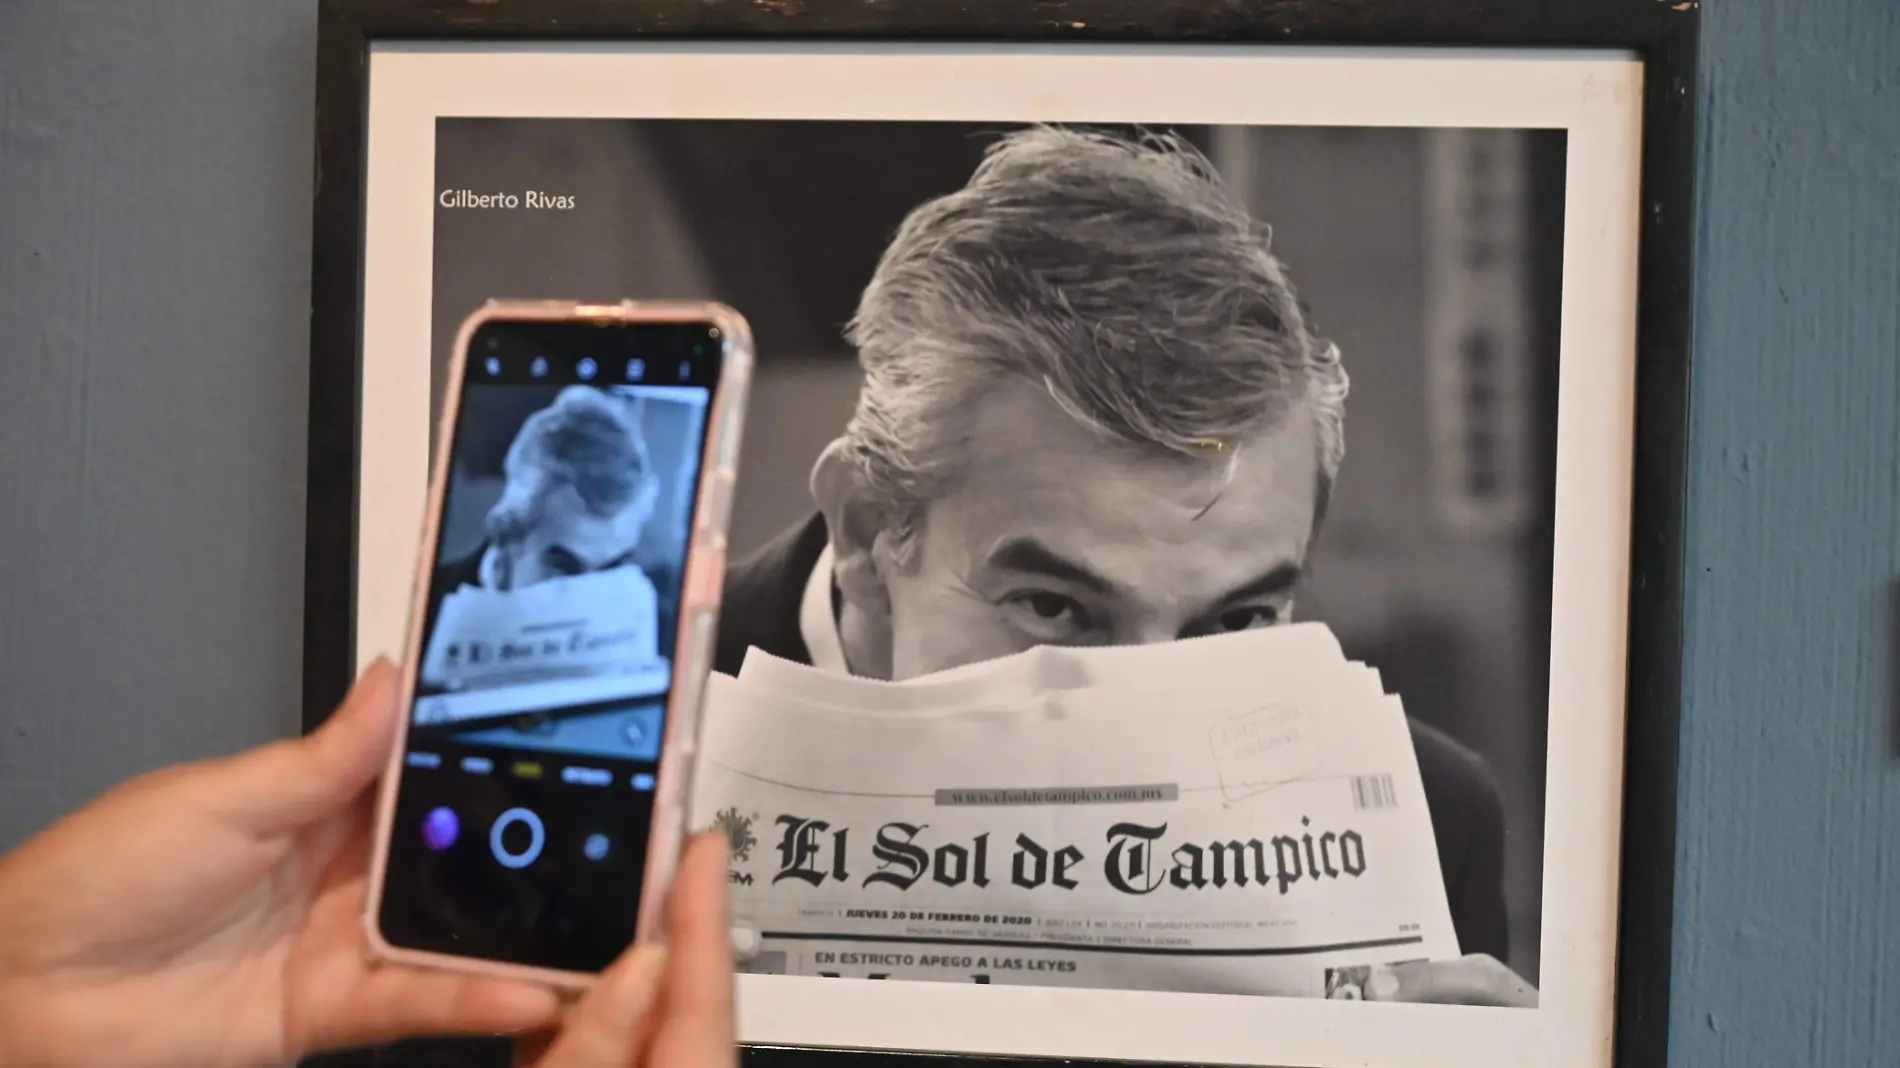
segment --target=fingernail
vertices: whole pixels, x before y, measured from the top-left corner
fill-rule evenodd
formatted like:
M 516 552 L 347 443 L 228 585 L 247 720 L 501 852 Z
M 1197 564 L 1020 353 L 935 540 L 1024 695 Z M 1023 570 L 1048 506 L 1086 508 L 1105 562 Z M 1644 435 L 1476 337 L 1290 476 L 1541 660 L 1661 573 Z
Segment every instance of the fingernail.
M 351 703 L 371 692 L 373 688 L 381 685 L 383 680 L 393 669 L 393 665 L 386 656 L 378 656 L 353 680 L 345 697 L 345 703 Z
M 1375 1000 L 1390 1000 L 1398 994 L 1400 986 L 1399 978 L 1390 968 L 1380 967 L 1372 972 L 1367 982 L 1366 991 L 1368 998 Z

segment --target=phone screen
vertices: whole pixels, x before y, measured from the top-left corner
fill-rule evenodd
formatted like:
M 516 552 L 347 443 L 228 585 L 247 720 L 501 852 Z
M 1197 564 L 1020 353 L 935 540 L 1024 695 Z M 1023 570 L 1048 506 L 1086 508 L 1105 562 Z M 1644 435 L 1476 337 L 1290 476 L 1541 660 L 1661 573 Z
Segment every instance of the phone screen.
M 673 666 L 683 581 L 713 391 L 720 378 L 723 342 L 714 324 L 489 321 L 470 340 L 450 442 L 436 547 L 415 657 L 416 685 L 400 772 L 379 923 L 384 939 L 401 948 L 570 971 L 598 972 L 634 939 Z

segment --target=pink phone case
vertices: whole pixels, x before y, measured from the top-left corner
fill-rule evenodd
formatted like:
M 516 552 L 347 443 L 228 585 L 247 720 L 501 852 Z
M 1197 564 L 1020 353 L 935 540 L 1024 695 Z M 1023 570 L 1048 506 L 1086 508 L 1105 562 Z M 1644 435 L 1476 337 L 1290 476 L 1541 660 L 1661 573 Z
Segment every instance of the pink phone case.
M 580 321 L 611 325 L 630 323 L 712 322 L 726 342 L 719 379 L 710 402 L 691 539 L 683 569 L 677 641 L 654 795 L 655 803 L 636 928 L 636 942 L 658 938 L 684 834 L 697 742 L 701 701 L 712 661 L 725 568 L 726 541 L 744 410 L 754 359 L 750 327 L 735 310 L 714 302 L 625 302 L 606 304 L 562 301 L 491 301 L 463 322 L 451 355 L 434 456 L 449 455 L 470 342 L 476 330 L 489 321 Z M 382 961 L 532 981 L 578 991 L 592 983 L 594 975 L 394 947 L 384 939 L 378 927 L 397 793 L 410 725 L 408 711 L 414 698 L 423 621 L 445 497 L 446 465 L 438 463 L 432 474 L 401 673 L 400 702 L 405 711 L 379 793 L 363 924 L 373 957 Z

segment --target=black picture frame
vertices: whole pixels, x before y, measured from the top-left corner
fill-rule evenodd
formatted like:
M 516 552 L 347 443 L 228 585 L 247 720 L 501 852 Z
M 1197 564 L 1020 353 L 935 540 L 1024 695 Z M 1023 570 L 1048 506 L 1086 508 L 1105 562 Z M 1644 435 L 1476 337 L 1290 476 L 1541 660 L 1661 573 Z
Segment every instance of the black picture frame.
M 988 5 L 949 0 L 767 0 L 319 0 L 305 595 L 303 721 L 306 731 L 323 721 L 346 691 L 353 671 L 368 56 L 371 43 L 388 40 L 627 39 L 1191 43 L 1629 51 L 1644 61 L 1636 418 L 1624 793 L 1622 842 L 1614 1063 L 1619 1068 L 1666 1066 L 1675 856 L 1675 818 L 1680 714 L 1685 502 L 1693 263 L 1697 3 L 1629 0 L 1062 0 Z M 974 1068 L 1011 1064 L 1092 1068 L 1116 1062 L 749 1045 L 742 1055 L 747 1068 Z M 437 1040 L 320 1056 L 305 1063 L 336 1068 L 508 1065 L 507 1047 L 493 1040 Z

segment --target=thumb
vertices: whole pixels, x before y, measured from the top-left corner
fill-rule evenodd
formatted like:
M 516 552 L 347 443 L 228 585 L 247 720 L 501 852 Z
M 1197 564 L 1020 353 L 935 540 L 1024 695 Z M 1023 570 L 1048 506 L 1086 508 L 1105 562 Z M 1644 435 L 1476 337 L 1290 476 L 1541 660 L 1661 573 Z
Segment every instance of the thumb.
M 534 1068 L 624 1068 L 642 1061 L 640 1053 L 650 1037 L 652 1010 L 656 1004 L 668 954 L 663 944 L 639 944 L 607 970 L 569 1014 L 556 1038 L 532 1063 Z
M 1374 971 L 1366 986 L 1368 1000 L 1503 1007 L 1535 1002 L 1535 990 L 1494 958 L 1484 955 L 1471 955 L 1452 960 L 1407 962 Z
M 397 740 L 398 719 L 396 673 L 389 661 L 379 657 L 356 681 L 336 711 L 315 731 L 299 739 L 274 743 L 231 758 L 224 766 L 221 793 L 236 815 L 261 831 L 279 831 L 307 825 L 349 806 L 378 779 Z

